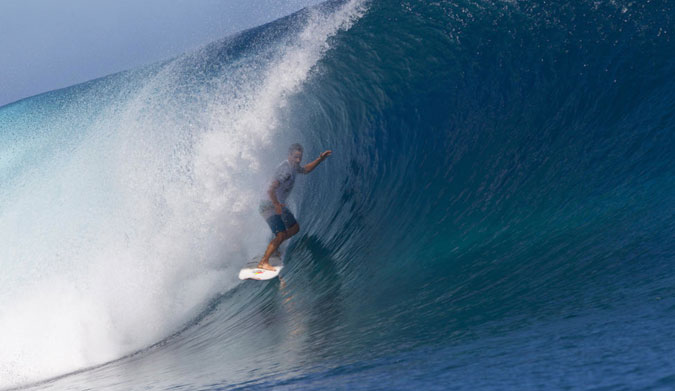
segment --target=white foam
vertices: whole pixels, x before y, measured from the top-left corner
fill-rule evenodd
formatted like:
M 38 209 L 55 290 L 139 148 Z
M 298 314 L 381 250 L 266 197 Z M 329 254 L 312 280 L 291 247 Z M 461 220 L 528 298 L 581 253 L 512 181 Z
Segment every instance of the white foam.
M 86 129 L 76 129 L 82 123 L 73 119 L 62 124 L 64 134 L 76 140 L 24 173 L 19 185 L 6 192 L 0 210 L 0 323 L 0 388 L 49 377 L 112 360 L 161 340 L 188 322 L 215 293 L 229 289 L 236 281 L 236 270 L 264 243 L 265 227 L 256 210 L 259 185 L 265 181 L 267 167 L 261 167 L 261 154 L 273 147 L 269 143 L 279 127 L 278 118 L 288 96 L 299 89 L 329 46 L 328 39 L 341 30 L 348 29 L 365 11 L 361 1 L 348 2 L 328 16 L 314 10 L 303 31 L 288 45 L 277 48 L 275 60 L 245 75 L 247 79 L 223 81 L 219 88 L 199 95 L 191 107 L 174 97 L 184 61 L 178 59 L 164 66 L 156 76 L 135 81 L 127 98 L 100 111 L 96 104 L 83 103 L 75 116 L 97 116 Z M 94 101 L 107 93 L 102 86 L 86 98 Z M 44 122 L 45 129 L 56 125 Z

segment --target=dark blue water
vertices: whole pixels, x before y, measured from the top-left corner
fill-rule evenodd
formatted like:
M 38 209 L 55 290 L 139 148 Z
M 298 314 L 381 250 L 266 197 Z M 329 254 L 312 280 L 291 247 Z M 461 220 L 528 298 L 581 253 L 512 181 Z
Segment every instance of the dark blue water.
M 331 2 L 223 40 L 167 62 L 42 95 L 0 108 L 0 225 L 4 290 L 0 290 L 0 341 L 11 348 L 0 359 L 0 386 L 34 385 L 33 389 L 282 390 L 521 390 L 525 389 L 660 390 L 675 389 L 675 60 L 673 4 L 666 1 L 626 2 L 371 1 Z M 282 277 L 269 283 L 236 281 L 236 271 L 250 256 L 261 253 L 268 238 L 263 220 L 254 213 L 263 183 L 293 141 L 303 143 L 307 162 L 327 148 L 334 154 L 314 172 L 298 181 L 290 205 L 302 228 L 285 249 Z

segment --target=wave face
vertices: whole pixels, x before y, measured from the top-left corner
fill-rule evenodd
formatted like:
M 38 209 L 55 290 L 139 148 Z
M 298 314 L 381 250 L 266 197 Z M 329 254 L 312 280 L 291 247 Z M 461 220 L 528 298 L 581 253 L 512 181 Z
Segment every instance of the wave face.
M 207 46 L 173 60 L 38 96 L 0 108 L 0 287 L 0 388 L 34 383 L 39 389 L 472 389 L 646 389 L 673 386 L 675 339 L 675 218 L 675 60 L 673 6 L 666 1 L 569 3 L 461 1 L 331 1 Z M 236 271 L 247 259 L 263 252 L 269 233 L 256 208 L 268 175 L 296 140 L 304 144 L 306 162 L 328 148 L 335 153 L 313 173 L 298 180 L 290 205 L 302 229 L 285 249 L 283 278 L 269 283 L 237 282 Z

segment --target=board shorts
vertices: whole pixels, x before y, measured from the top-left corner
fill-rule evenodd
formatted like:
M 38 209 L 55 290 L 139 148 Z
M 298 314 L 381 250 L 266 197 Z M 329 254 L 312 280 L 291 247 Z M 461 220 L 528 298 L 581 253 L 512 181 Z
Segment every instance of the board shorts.
M 276 213 L 274 206 L 271 202 L 261 202 L 258 210 L 267 223 L 272 231 L 275 235 L 285 231 L 297 223 L 296 219 L 290 210 L 284 206 L 280 215 Z

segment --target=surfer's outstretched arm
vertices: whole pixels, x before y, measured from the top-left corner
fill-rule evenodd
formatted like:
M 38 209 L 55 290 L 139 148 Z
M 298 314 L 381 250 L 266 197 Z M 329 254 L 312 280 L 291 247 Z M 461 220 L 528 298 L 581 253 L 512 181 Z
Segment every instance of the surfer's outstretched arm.
M 304 173 L 307 174 L 313 170 L 315 168 L 324 160 L 333 153 L 332 152 L 331 150 L 326 150 L 328 151 L 323 152 L 318 158 L 311 162 L 305 165 L 303 168 Z

